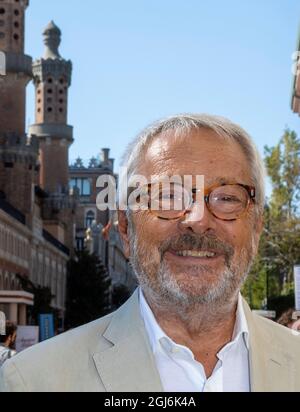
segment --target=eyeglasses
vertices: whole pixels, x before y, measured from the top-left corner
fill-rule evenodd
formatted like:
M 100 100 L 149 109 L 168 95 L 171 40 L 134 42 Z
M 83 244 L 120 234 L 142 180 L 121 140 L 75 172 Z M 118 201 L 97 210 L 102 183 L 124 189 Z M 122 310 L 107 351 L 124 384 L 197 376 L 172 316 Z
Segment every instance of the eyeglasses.
M 181 218 L 187 214 L 195 203 L 201 202 L 203 198 L 208 209 L 212 215 L 218 219 L 226 221 L 233 221 L 242 217 L 249 209 L 251 202 L 255 203 L 256 191 L 254 187 L 236 183 L 232 184 L 216 185 L 205 190 L 204 193 L 196 189 L 187 190 L 184 186 L 175 183 L 165 186 L 161 184 L 151 184 L 151 183 L 141 188 L 139 199 L 139 205 L 142 210 L 149 210 L 160 219 L 169 220 L 173 220 Z

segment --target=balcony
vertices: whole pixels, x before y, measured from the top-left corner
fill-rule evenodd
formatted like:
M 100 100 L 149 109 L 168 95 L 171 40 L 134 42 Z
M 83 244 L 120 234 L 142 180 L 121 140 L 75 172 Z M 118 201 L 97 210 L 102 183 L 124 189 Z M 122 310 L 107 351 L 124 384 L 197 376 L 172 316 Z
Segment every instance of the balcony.
M 69 256 L 70 256 L 70 250 L 63 244 L 54 237 L 48 232 L 45 230 L 43 230 L 43 236 L 45 240 L 51 244 L 56 248 L 66 255 Z
M 21 213 L 18 209 L 15 208 L 3 198 L 0 198 L 0 209 L 16 220 L 20 223 L 24 225 L 26 224 L 26 220 L 25 215 Z

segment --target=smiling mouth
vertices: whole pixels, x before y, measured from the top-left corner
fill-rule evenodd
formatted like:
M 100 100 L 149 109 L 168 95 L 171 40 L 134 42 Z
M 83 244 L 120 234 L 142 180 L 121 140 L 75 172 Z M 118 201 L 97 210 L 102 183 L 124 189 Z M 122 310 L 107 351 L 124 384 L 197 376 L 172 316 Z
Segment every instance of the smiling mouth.
M 221 254 L 220 252 L 207 250 L 181 250 L 177 251 L 173 250 L 170 250 L 171 253 L 177 255 L 175 256 L 184 257 L 204 258 L 214 258 L 220 256 Z

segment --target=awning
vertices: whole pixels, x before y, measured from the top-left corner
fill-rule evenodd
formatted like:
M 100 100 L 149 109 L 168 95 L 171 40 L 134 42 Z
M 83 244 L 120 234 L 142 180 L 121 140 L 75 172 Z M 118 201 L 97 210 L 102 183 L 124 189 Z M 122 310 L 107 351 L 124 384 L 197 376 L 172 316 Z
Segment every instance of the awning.
M 21 304 L 25 304 L 29 306 L 33 306 L 34 302 L 34 295 L 24 291 L 6 291 L 0 290 L 0 304 L 8 304 L 12 303 Z

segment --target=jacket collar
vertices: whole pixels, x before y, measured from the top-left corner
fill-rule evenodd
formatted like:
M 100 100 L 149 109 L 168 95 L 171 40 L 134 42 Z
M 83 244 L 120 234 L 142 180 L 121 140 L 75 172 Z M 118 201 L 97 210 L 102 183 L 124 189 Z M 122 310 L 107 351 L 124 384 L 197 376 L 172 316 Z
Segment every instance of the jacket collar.
M 140 313 L 138 289 L 129 300 L 117 311 L 113 315 L 110 323 L 103 336 L 111 346 L 106 349 L 100 349 L 94 353 L 93 358 L 98 372 L 107 392 L 164 392 L 154 358 Z M 272 325 L 268 325 L 264 320 L 258 318 L 252 312 L 245 300 L 243 300 L 244 310 L 249 330 L 250 362 L 250 370 L 251 392 L 283 391 L 294 391 L 295 386 L 293 368 L 294 358 L 280 345 L 274 336 L 272 330 Z
M 149 306 L 141 288 L 139 288 L 139 298 L 140 310 L 141 316 L 144 321 L 144 323 L 147 334 L 152 351 L 154 353 L 162 340 L 167 340 L 171 346 L 176 345 L 166 334 L 162 329 L 158 323 L 150 307 Z M 237 342 L 241 337 L 244 341 L 244 344 L 249 352 L 249 331 L 246 318 L 244 311 L 243 298 L 239 293 L 236 315 L 236 320 L 232 338 L 232 343 Z
M 163 389 L 160 378 L 146 334 L 139 310 L 139 301 L 138 290 L 133 295 L 119 310 L 115 312 L 109 325 L 103 336 L 110 342 L 112 346 L 106 350 L 95 353 L 93 357 L 98 372 L 105 387 L 108 392 L 163 392 Z
M 294 376 L 295 376 L 294 358 L 287 352 L 288 348 L 284 348 L 279 342 L 274 333 L 274 325 L 269 321 L 260 318 L 252 312 L 246 301 L 244 299 L 244 310 L 249 328 L 250 348 L 250 370 L 251 392 L 290 392 L 295 390 Z

